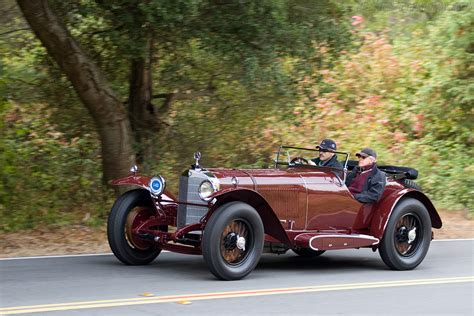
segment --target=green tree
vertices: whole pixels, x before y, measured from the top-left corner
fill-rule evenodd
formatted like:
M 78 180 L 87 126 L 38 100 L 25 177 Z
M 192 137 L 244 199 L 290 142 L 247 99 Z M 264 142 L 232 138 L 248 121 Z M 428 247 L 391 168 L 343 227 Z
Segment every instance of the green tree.
M 161 106 L 153 106 L 153 81 L 166 81 L 166 78 L 152 76 L 153 63 L 158 63 L 171 57 L 176 62 L 167 64 L 178 72 L 197 65 L 188 65 L 193 59 L 181 54 L 192 45 L 215 56 L 226 60 L 227 76 L 235 76 L 235 80 L 255 83 L 264 80 L 276 80 L 283 75 L 277 64 L 289 56 L 304 57 L 311 49 L 313 40 L 325 41 L 335 46 L 345 41 L 337 38 L 341 28 L 336 25 L 341 13 L 336 6 L 327 0 L 312 6 L 309 1 L 252 1 L 243 3 L 236 1 L 117 1 L 53 2 L 52 8 L 48 1 L 17 1 L 32 29 L 65 74 L 96 124 L 101 141 L 104 176 L 106 180 L 124 175 L 134 160 L 137 152 L 141 163 L 150 157 L 149 150 L 153 139 L 149 137 L 150 131 L 159 132 L 163 118 L 167 117 L 171 102 L 182 97 L 209 95 L 215 90 L 214 81 L 220 74 L 208 74 L 209 81 L 206 87 L 193 82 L 183 83 L 189 78 L 179 78 L 177 88 L 154 95 L 165 99 Z M 104 60 L 104 56 L 98 56 L 94 60 L 81 43 L 88 32 L 68 26 L 82 20 L 90 16 L 94 16 L 99 22 L 89 24 L 96 28 L 98 24 L 106 30 L 94 32 L 99 37 L 104 34 L 113 47 L 113 54 L 121 60 L 108 62 L 115 65 L 122 63 L 130 64 L 128 108 L 124 108 L 118 92 L 97 63 Z M 74 36 L 71 30 L 75 30 L 79 35 Z

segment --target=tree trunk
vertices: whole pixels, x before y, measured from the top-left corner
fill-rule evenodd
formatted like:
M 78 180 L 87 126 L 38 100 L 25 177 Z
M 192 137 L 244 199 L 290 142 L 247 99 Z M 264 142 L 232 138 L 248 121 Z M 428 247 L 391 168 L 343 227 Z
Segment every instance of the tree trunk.
M 154 136 L 159 130 L 159 125 L 155 111 L 152 102 L 152 69 L 153 47 L 153 42 L 151 34 L 148 34 L 144 47 L 144 51 L 143 56 L 138 57 L 131 60 L 129 91 L 128 110 L 130 120 L 135 138 L 136 151 L 137 155 L 137 162 L 146 168 L 148 162 L 152 160 L 153 152 L 153 144 Z
M 102 153 L 103 177 L 105 181 L 126 175 L 130 167 L 134 163 L 135 159 L 132 145 L 133 143 L 131 125 L 125 109 L 123 105 L 112 90 L 108 82 L 103 76 L 100 69 L 89 58 L 49 6 L 47 0 L 17 0 L 19 6 L 31 28 L 46 48 L 49 54 L 58 64 L 72 84 L 80 99 L 88 110 L 96 125 L 100 136 Z

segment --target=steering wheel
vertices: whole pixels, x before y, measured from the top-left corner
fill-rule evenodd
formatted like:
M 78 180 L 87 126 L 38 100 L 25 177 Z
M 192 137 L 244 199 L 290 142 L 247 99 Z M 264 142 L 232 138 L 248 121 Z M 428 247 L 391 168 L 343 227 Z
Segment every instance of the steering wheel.
M 309 161 L 306 159 L 302 157 L 296 157 L 292 159 L 291 158 L 290 165 L 309 165 Z

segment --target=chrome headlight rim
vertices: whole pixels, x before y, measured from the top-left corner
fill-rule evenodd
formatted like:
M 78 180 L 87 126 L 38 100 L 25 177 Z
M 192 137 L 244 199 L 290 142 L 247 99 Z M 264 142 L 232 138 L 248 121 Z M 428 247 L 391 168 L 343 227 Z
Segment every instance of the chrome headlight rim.
M 202 181 L 198 188 L 198 192 L 199 196 L 202 200 L 207 201 L 211 200 L 211 196 L 218 190 L 215 184 L 211 181 L 206 179 L 207 180 Z M 204 192 L 202 192 L 203 185 L 209 185 L 211 192 L 207 195 L 204 194 Z
M 162 176 L 158 175 L 151 178 L 149 182 L 149 190 L 152 196 L 157 197 L 161 196 L 164 192 L 166 187 L 166 182 L 164 178 Z

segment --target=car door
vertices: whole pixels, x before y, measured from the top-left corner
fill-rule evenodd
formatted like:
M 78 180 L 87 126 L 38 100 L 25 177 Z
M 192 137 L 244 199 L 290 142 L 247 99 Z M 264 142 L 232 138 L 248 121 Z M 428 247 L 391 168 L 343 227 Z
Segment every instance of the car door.
M 300 175 L 304 182 L 307 192 L 307 209 L 306 230 L 346 230 L 352 227 L 358 212 L 362 205 L 354 199 L 348 190 L 343 181 L 339 176 L 341 172 L 335 169 L 326 167 L 309 167 L 301 170 Z

